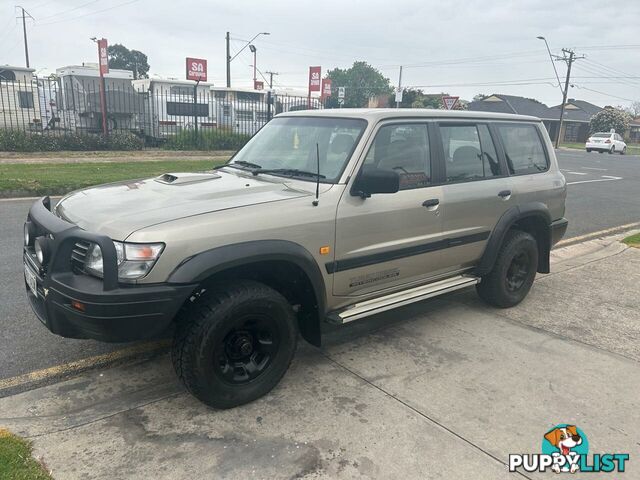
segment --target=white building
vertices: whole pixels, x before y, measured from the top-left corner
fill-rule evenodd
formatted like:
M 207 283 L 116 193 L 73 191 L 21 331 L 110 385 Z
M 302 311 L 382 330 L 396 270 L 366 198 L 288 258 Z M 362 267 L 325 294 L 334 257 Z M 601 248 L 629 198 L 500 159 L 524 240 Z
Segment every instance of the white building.
M 38 131 L 42 129 L 42 122 L 38 98 L 37 84 L 33 75 L 34 69 L 4 65 L 0 67 L 0 128 L 14 128 L 22 130 L 31 130 Z
M 68 129 L 78 131 L 100 132 L 102 128 L 102 112 L 100 100 L 100 77 L 97 63 L 84 63 L 84 64 L 61 67 L 56 70 L 59 84 L 58 91 L 57 106 L 62 122 Z M 142 116 L 145 106 L 144 98 L 136 92 L 132 84 L 133 72 L 128 70 L 110 69 L 109 73 L 105 75 L 105 89 L 107 120 L 109 129 L 139 131 Z
M 164 138 L 182 131 L 194 129 L 197 117 L 198 128 L 203 130 L 215 128 L 217 124 L 217 112 L 216 103 L 211 92 L 212 83 L 199 83 L 196 88 L 195 82 L 183 80 L 150 78 L 132 81 L 135 90 L 145 96 L 146 105 L 144 130 L 145 134 L 154 138 Z M 194 103 L 194 93 L 196 98 Z

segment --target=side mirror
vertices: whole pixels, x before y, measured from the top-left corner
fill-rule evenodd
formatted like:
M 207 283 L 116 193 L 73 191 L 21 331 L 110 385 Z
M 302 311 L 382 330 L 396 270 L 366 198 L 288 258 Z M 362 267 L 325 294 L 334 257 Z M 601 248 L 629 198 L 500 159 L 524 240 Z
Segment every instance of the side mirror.
M 356 179 L 350 193 L 355 196 L 360 196 L 363 198 L 369 198 L 372 194 L 385 193 L 395 193 L 399 191 L 400 176 L 395 170 L 381 170 L 373 168 L 363 168 Z

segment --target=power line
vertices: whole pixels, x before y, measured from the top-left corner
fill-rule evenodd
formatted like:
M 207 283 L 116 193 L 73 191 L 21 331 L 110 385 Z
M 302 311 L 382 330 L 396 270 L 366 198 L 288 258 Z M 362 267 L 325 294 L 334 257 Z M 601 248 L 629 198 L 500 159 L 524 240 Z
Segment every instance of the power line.
M 621 97 L 605 92 L 574 84 L 575 88 L 582 89 L 597 93 L 604 95 L 622 100 L 629 101 L 631 102 L 638 101 L 638 99 L 632 99 Z
M 64 22 L 71 21 L 93 15 L 101 13 L 117 8 L 128 5 L 139 1 L 141 0 L 129 0 L 124 2 L 99 10 L 87 13 L 73 17 L 65 19 L 61 19 L 41 24 L 35 24 L 40 27 L 43 26 L 51 25 Z
M 40 18 L 40 20 L 44 20 L 56 17 L 81 9 L 86 6 L 96 3 L 101 0 L 90 0 L 90 1 L 82 4 L 73 8 L 59 12 L 43 17 Z

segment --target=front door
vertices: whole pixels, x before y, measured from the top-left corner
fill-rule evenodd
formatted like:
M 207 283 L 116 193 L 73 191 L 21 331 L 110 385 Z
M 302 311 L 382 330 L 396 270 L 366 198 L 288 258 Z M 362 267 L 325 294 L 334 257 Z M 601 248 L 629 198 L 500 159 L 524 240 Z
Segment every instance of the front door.
M 375 194 L 368 198 L 352 195 L 347 189 L 338 206 L 336 230 L 335 260 L 329 267 L 334 275 L 333 294 L 339 296 L 356 296 L 421 281 L 435 275 L 441 267 L 441 255 L 438 248 L 441 238 L 440 203 L 442 199 L 442 187 L 432 186 L 431 147 L 426 122 L 391 122 L 379 126 L 361 168 L 395 170 L 400 175 L 400 191 L 392 194 Z

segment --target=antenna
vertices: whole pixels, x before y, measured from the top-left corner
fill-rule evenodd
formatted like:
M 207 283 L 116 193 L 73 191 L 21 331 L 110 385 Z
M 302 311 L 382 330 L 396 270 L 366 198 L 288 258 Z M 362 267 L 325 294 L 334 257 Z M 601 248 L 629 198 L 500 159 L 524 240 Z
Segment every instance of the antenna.
M 317 141 L 316 144 L 316 151 L 317 167 L 316 186 L 316 190 L 315 199 L 312 203 L 313 206 L 318 206 L 319 202 L 319 197 L 320 175 L 320 166 L 319 145 Z

